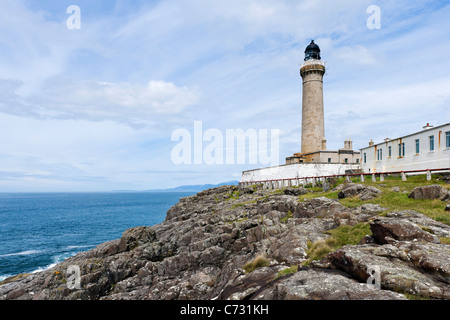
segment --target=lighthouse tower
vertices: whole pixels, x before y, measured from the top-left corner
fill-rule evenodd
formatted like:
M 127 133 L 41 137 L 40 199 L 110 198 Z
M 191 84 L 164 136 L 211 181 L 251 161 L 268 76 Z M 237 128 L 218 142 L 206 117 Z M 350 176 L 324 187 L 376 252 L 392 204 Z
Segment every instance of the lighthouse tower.
M 303 155 L 326 150 L 326 145 L 324 125 L 323 90 L 323 76 L 325 72 L 325 65 L 321 60 L 319 46 L 312 41 L 306 48 L 304 62 L 299 70 L 303 81 L 302 96 L 302 116 L 301 139 L 301 154 Z M 306 157 L 305 161 L 311 160 Z

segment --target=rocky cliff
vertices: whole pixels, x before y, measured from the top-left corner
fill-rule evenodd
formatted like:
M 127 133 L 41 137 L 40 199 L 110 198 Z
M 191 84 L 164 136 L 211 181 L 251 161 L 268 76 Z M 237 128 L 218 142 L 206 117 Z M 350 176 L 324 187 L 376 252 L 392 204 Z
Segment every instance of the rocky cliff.
M 376 188 L 351 183 L 338 186 L 339 198 L 351 197 L 365 199 L 360 206 L 346 207 L 336 199 L 312 196 L 311 191 L 304 188 L 289 188 L 278 190 L 264 190 L 256 188 L 240 189 L 236 186 L 223 186 L 203 191 L 193 196 L 182 199 L 168 211 L 164 223 L 149 227 L 142 226 L 126 230 L 120 239 L 101 244 L 92 250 L 78 254 L 43 272 L 18 276 L 5 280 L 0 286 L 0 299 L 52 300 L 69 299 L 103 300 L 128 299 L 138 300 L 149 299 L 284 299 L 409 299 L 413 298 L 450 299 L 450 227 L 413 210 L 392 211 L 366 201 L 380 196 L 382 192 Z M 79 285 L 74 287 L 71 265 L 79 268 Z

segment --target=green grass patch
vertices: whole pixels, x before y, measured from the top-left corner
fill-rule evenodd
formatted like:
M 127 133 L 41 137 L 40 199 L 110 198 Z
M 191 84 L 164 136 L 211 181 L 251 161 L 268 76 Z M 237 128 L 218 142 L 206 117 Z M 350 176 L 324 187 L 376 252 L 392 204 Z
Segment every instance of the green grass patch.
M 380 181 L 372 182 L 370 176 L 366 176 L 366 181 L 361 184 L 375 187 L 381 190 L 382 194 L 375 198 L 370 200 L 362 201 L 358 197 L 339 199 L 339 202 L 343 205 L 351 208 L 355 208 L 367 203 L 378 204 L 383 207 L 387 208 L 387 212 L 409 210 L 413 210 L 422 213 L 435 220 L 445 224 L 450 225 L 450 213 L 445 211 L 446 202 L 436 199 L 432 200 L 412 199 L 408 198 L 409 193 L 416 187 L 437 184 L 450 189 L 450 185 L 441 180 L 435 179 L 439 176 L 432 175 L 432 180 L 426 180 L 426 175 L 416 175 L 414 176 L 409 176 L 406 181 L 402 181 L 400 176 L 386 176 L 384 181 Z M 338 199 L 339 191 L 334 191 L 322 192 L 315 192 L 299 196 L 300 201 L 308 201 L 314 198 L 323 196 L 332 199 Z M 392 187 L 398 187 L 401 192 L 392 191 Z M 361 183 L 357 177 L 351 180 L 356 183 Z M 341 178 L 338 181 L 339 184 L 345 180 Z
M 413 210 L 422 213 L 435 220 L 445 224 L 450 225 L 450 214 L 444 210 L 446 205 L 446 203 L 438 199 L 431 200 L 419 199 L 414 199 L 408 198 L 408 193 L 395 192 L 388 190 L 382 190 L 383 194 L 379 197 L 373 199 L 367 202 L 381 205 L 381 206 L 386 208 L 390 211 L 394 211 Z
M 407 191 L 409 192 L 416 187 L 421 186 L 437 184 L 449 188 L 450 186 L 440 179 L 438 180 L 436 175 L 432 175 L 432 178 L 429 182 L 426 178 L 426 175 L 415 175 L 411 176 L 408 176 L 406 181 L 402 181 L 400 176 L 386 176 L 384 181 L 379 181 L 379 176 L 376 182 L 372 182 L 370 176 L 366 176 L 364 184 L 369 185 L 376 187 L 380 187 L 380 183 L 385 188 L 391 188 L 397 186 L 403 191 Z
M 326 233 L 330 234 L 330 237 L 324 240 L 320 240 L 314 243 L 310 241 L 307 244 L 307 248 L 306 252 L 309 259 L 303 264 L 307 265 L 313 260 L 320 260 L 326 257 L 326 255 L 346 245 L 357 245 L 364 236 L 372 234 L 369 223 L 358 223 L 357 225 L 351 226 L 344 225 L 332 230 L 330 230 Z
M 291 210 L 288 210 L 286 217 L 283 218 L 279 221 L 283 222 L 287 222 L 287 220 L 293 217 L 293 214 Z
M 292 266 L 287 268 L 279 271 L 277 274 L 276 278 L 278 278 L 282 276 L 294 273 L 298 271 L 298 265 L 294 265 Z
M 408 300 L 434 300 L 434 299 L 428 296 L 413 294 L 405 292 L 400 292 L 403 293 L 405 295 Z
M 270 265 L 270 261 L 266 258 L 263 256 L 257 256 L 256 258 L 249 262 L 244 265 L 243 268 L 247 274 L 253 271 L 258 268 L 265 267 Z
M 0 285 L 3 285 L 12 282 L 18 281 L 23 279 L 32 274 L 30 273 L 24 273 L 20 274 L 7 278 L 2 281 L 0 281 Z
M 240 194 L 240 192 L 238 191 L 234 191 L 231 193 L 227 194 L 228 198 L 227 196 L 227 200 L 235 200 L 239 198 Z
M 232 209 L 234 209 L 238 207 L 244 206 L 250 204 L 256 203 L 258 201 L 256 200 L 250 200 L 252 201 L 243 202 L 234 204 L 232 207 Z

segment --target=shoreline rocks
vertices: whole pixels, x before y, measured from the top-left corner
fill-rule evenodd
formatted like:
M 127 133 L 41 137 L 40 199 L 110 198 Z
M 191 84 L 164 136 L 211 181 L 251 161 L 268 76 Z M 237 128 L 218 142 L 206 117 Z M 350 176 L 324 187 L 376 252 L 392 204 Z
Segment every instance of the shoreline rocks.
M 386 209 L 368 202 L 357 208 L 347 208 L 337 201 L 323 197 L 304 200 L 302 196 L 307 190 L 292 188 L 276 191 L 248 188 L 244 190 L 234 186 L 220 186 L 182 199 L 168 211 L 164 222 L 150 227 L 141 226 L 125 230 L 121 238 L 104 243 L 89 251 L 80 253 L 58 264 L 52 269 L 11 279 L 0 284 L 0 300 L 58 300 L 71 299 L 94 300 L 144 300 L 277 299 L 407 299 L 403 293 L 436 299 L 450 299 L 450 245 L 440 243 L 440 237 L 450 238 L 450 227 L 414 211 L 398 211 L 379 216 Z M 330 238 L 329 230 L 368 222 L 374 235 L 367 235 L 356 245 L 348 245 L 328 254 L 322 261 L 312 261 L 309 268 L 301 265 L 308 260 L 309 244 Z M 381 191 L 349 184 L 341 189 L 345 196 L 379 196 Z M 374 264 L 380 267 L 381 291 L 367 284 L 370 269 Z M 262 256 L 266 264 L 250 272 L 245 271 L 244 266 Z M 72 265 L 80 270 L 79 288 L 72 288 L 73 274 L 67 272 Z

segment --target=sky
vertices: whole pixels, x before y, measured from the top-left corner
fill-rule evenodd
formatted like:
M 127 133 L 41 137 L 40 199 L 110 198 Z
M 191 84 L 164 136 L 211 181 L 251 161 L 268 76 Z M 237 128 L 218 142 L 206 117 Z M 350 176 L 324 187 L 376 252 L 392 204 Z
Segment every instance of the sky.
M 450 1 L 280 0 L 166 0 L 162 1 L 124 0 L 0 0 L 0 192 L 80 192 L 169 188 L 181 185 L 218 183 L 240 179 L 242 171 L 285 162 L 285 158 L 301 150 L 301 79 L 299 72 L 305 49 L 312 39 L 318 44 L 327 69 L 324 80 L 325 134 L 329 151 L 341 148 L 347 138 L 352 138 L 354 150 L 365 147 L 371 139 L 376 142 L 420 131 L 425 124 L 440 125 L 450 122 Z M 267 148 L 259 143 L 257 151 L 270 155 L 271 163 L 259 156 L 254 162 L 249 150 L 245 160 L 226 159 L 227 152 L 234 148 L 226 139 L 228 131 L 256 132 L 260 142 L 267 135 Z M 176 154 L 193 160 L 180 162 Z M 379 14 L 369 9 L 372 5 L 378 6 Z M 202 156 L 194 162 L 196 151 Z

